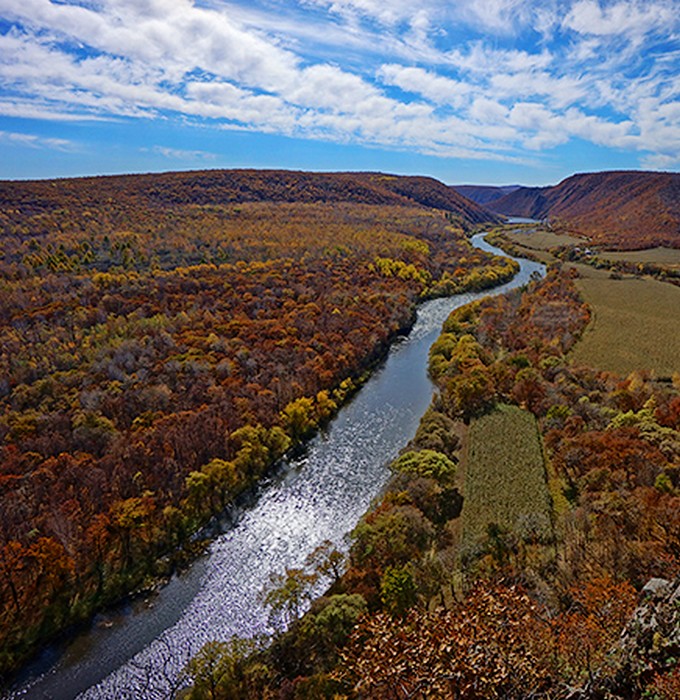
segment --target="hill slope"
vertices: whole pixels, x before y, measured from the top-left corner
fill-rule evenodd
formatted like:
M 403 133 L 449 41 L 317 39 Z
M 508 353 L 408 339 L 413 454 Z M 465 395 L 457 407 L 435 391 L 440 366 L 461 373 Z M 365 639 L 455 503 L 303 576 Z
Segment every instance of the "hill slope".
M 349 203 L 388 206 L 425 206 L 450 212 L 460 219 L 460 223 L 473 224 L 499 220 L 497 216 L 462 196 L 437 180 L 425 177 L 403 177 L 373 173 L 313 173 L 267 170 L 214 170 L 203 171 L 65 179 L 61 180 L 0 182 L 0 224 L 15 223 L 25 224 L 25 218 L 69 208 L 73 214 L 100 207 L 124 209 L 218 205 L 252 202 L 297 203 Z
M 631 249 L 659 246 L 680 247 L 680 174 L 630 171 L 576 174 L 555 186 L 542 188 L 521 188 L 493 202 L 490 207 L 497 213 L 541 219 L 546 218 L 563 223 L 570 229 L 590 237 L 593 242 L 616 248 Z
M 471 200 L 483 206 L 487 206 L 492 202 L 497 200 L 521 188 L 520 185 L 499 186 L 461 185 L 454 185 L 452 189 Z

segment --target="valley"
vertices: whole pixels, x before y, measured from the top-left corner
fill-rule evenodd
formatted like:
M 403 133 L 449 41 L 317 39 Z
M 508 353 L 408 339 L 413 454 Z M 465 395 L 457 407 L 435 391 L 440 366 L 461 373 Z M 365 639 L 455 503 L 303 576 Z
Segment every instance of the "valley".
M 652 578 L 677 580 L 680 454 L 676 264 L 672 227 L 580 223 L 588 198 L 506 205 L 517 215 L 549 219 L 544 223 L 503 223 L 500 216 L 432 179 L 378 173 L 205 172 L 1 184 L 1 661 L 7 678 L 67 628 L 84 634 L 50 649 L 11 692 L 45 692 L 55 697 L 388 697 L 384 694 L 443 688 L 454 665 L 463 685 L 514 697 L 600 681 L 615 694 L 674 678 L 672 651 L 638 650 L 658 675 L 641 674 L 613 651 L 641 589 Z M 91 630 L 92 617 L 169 581 L 182 603 L 160 594 L 147 611 L 111 616 L 112 624 Z M 424 664 L 412 673 L 381 652 L 406 630 Z M 484 628 L 491 655 L 483 663 L 470 651 L 467 635 Z M 135 628 L 120 653 L 95 652 Z M 488 203 L 528 202 L 520 187 Z M 437 629 L 448 629 L 449 651 L 434 653 Z M 653 178 L 655 196 L 669 197 L 668 178 Z M 509 618 L 507 635 L 492 620 Z

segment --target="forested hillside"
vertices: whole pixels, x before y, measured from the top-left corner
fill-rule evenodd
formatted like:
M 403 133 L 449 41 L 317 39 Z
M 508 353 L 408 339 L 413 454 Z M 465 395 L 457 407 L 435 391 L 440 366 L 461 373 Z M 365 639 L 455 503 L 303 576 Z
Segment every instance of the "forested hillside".
M 174 566 L 174 553 L 191 547 L 190 535 L 217 510 L 257 481 L 271 464 L 327 420 L 396 336 L 410 327 L 416 302 L 422 297 L 490 286 L 512 276 L 515 266 L 470 248 L 464 231 L 488 217 L 483 210 L 430 179 L 364 174 L 325 175 L 281 172 L 213 172 L 0 183 L 0 596 L 0 670 L 11 669 L 45 638 Z
M 532 188 L 521 188 L 491 203 L 490 208 L 503 215 L 528 217 L 541 220 L 548 219 L 555 225 L 562 225 L 571 231 L 580 233 L 594 243 L 621 250 L 648 248 L 655 246 L 680 247 L 680 173 L 615 171 L 573 175 L 554 187 Z
M 195 207 L 220 206 L 249 202 L 290 203 L 345 203 L 393 206 L 420 206 L 437 208 L 459 217 L 461 224 L 497 220 L 496 216 L 460 195 L 439 181 L 424 177 L 400 177 L 376 173 L 308 173 L 289 171 L 246 170 L 223 170 L 20 182 L 0 182 L 0 222 L 5 233 L 24 232 L 34 237 L 54 231 L 54 227 L 63 227 L 66 233 L 82 232 L 94 223 L 97 234 L 105 234 L 128 227 L 141 233 L 155 214 L 170 207 L 176 215 L 189 215 Z
M 483 206 L 488 206 L 493 202 L 521 188 L 519 185 L 497 186 L 471 185 L 456 185 L 451 188 L 460 194 Z

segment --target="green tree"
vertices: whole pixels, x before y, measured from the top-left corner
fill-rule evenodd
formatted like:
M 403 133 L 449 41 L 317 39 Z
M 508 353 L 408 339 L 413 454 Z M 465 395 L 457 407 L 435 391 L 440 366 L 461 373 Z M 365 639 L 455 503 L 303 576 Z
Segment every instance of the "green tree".
M 386 611 L 392 615 L 401 617 L 405 616 L 407 612 L 416 602 L 416 590 L 414 581 L 411 573 L 407 567 L 389 567 L 385 572 L 380 583 L 380 597 Z
M 491 406 L 495 399 L 495 388 L 488 369 L 480 362 L 473 367 L 460 374 L 447 378 L 444 386 L 443 403 L 450 416 L 461 418 L 467 423 L 473 417 L 481 414 Z
M 434 479 L 439 482 L 446 482 L 451 480 L 455 477 L 456 469 L 456 464 L 444 454 L 428 449 L 417 451 L 411 451 L 407 452 L 402 455 L 392 463 L 391 468 L 395 471 Z
M 316 573 L 307 573 L 304 569 L 296 568 L 286 569 L 285 574 L 271 573 L 269 585 L 264 589 L 262 597 L 265 605 L 270 608 L 269 620 L 273 627 L 280 629 L 285 628 L 300 617 L 304 603 L 311 600 L 312 589 L 318 578 Z
M 444 414 L 430 407 L 422 417 L 411 445 L 418 449 L 428 449 L 443 453 L 449 457 L 453 458 L 453 453 L 459 448 L 459 439 L 454 431 L 455 425 L 454 421 Z
M 338 657 L 338 650 L 342 648 L 360 618 L 366 614 L 368 609 L 365 599 L 359 594 L 341 594 L 320 598 L 314 601 L 309 611 L 290 631 L 275 642 L 273 651 L 275 667 L 291 677 L 329 672 L 335 665 Z
M 369 569 L 373 569 L 381 573 L 391 566 L 403 565 L 426 548 L 431 541 L 434 533 L 433 527 L 418 508 L 408 505 L 400 505 L 380 508 L 362 519 L 353 532 L 353 542 L 351 553 L 353 564 Z
M 332 541 L 326 540 L 312 551 L 305 562 L 309 566 L 318 574 L 322 576 L 332 576 L 334 583 L 338 583 L 342 574 L 342 570 L 347 557 L 335 547 Z
M 253 670 L 261 665 L 254 662 L 253 656 L 259 647 L 254 640 L 232 637 L 228 642 L 211 641 L 205 644 L 191 660 L 183 672 L 193 680 L 193 685 L 187 694 L 183 696 L 186 700 L 241 700 L 258 697 L 252 693 L 252 684 Z

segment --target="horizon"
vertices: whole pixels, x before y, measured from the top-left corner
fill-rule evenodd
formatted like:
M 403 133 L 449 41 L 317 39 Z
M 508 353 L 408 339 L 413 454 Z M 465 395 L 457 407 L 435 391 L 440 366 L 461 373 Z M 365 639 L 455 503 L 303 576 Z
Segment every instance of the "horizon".
M 0 180 L 31 180 L 222 169 L 293 170 L 308 172 L 374 172 L 429 176 L 448 184 L 550 186 L 580 172 L 639 171 L 677 172 L 680 165 L 680 88 L 678 84 L 680 45 L 680 0 L 461 0 L 453 6 L 444 0 L 424 0 L 415 11 L 406 0 L 162 0 L 64 0 L 4 0 L 0 16 Z
M 501 189 L 510 187 L 523 188 L 543 188 L 554 187 L 571 178 L 582 175 L 624 173 L 659 174 L 680 174 L 676 171 L 629 169 L 617 169 L 597 171 L 587 171 L 573 172 L 556 182 L 543 185 L 528 185 L 516 182 L 509 182 L 497 184 L 491 184 L 484 182 L 446 182 L 436 177 L 420 173 L 398 173 L 381 170 L 303 170 L 295 168 L 282 168 L 254 167 L 245 166 L 241 167 L 192 168 L 130 172 L 102 173 L 95 174 L 15 178 L 0 178 L 0 183 L 21 182 L 25 183 L 46 181 L 79 180 L 101 178 L 159 176 L 163 175 L 219 172 L 232 171 L 249 172 L 294 172 L 304 174 L 331 175 L 352 174 L 373 174 L 402 177 L 421 177 L 434 179 L 449 187 L 484 187 Z

